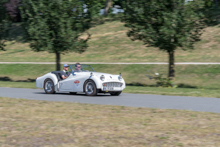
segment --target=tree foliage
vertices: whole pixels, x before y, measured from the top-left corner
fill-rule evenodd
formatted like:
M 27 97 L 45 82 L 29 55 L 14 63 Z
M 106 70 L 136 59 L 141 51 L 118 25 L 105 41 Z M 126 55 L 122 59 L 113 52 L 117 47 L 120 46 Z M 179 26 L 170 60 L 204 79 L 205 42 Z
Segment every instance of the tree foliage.
M 9 0 L 6 4 L 5 2 L 6 11 L 9 17 L 9 19 L 13 21 L 14 22 L 19 22 L 21 21 L 21 17 L 20 13 L 19 8 L 18 8 L 21 1 L 19 0 Z
M 5 52 L 5 41 L 7 40 L 5 40 L 8 34 L 9 26 L 8 20 L 8 16 L 6 12 L 5 2 L 6 4 L 7 0 L 6 0 L 1 0 L 0 3 L 0 50 L 4 50 Z
M 77 0 L 62 0 L 64 1 L 56 0 L 22 0 L 20 9 L 22 14 L 23 21 L 23 26 L 25 30 L 26 34 L 26 38 L 30 41 L 30 47 L 35 51 L 47 51 L 51 53 L 56 53 L 56 60 L 57 70 L 60 70 L 60 53 L 66 53 L 70 51 L 77 52 L 81 53 L 85 51 L 88 46 L 87 41 L 89 38 L 89 34 L 87 38 L 80 38 L 80 35 L 90 28 L 90 24 L 91 18 L 90 11 L 84 12 L 85 6 L 85 0 L 84 2 Z
M 104 8 L 105 6 L 105 0 L 95 0 L 89 1 L 90 0 L 86 1 L 86 5 L 88 5 L 90 10 L 90 12 L 94 18 L 94 16 L 99 16 L 100 14 L 100 10 Z
M 176 49 L 181 49 L 185 50 L 192 49 L 195 42 L 200 40 L 200 37 L 203 31 L 203 28 L 206 27 L 205 19 L 204 14 L 202 10 L 205 4 L 203 0 L 196 0 L 189 2 L 186 5 L 185 0 L 140 0 L 136 1 L 132 0 L 125 0 L 124 5 L 125 11 L 123 19 L 125 26 L 131 28 L 127 34 L 133 40 L 140 40 L 144 42 L 147 46 L 151 46 L 156 47 L 163 51 L 167 52 L 169 56 L 169 70 L 168 77 L 172 78 L 175 76 L 174 63 L 174 54 Z

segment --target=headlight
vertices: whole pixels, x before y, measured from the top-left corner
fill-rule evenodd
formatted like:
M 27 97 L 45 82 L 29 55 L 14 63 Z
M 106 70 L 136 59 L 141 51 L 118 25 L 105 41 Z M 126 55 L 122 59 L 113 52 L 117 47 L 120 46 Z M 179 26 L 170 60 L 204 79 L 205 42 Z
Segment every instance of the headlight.
M 104 81 L 105 80 L 105 76 L 103 75 L 101 75 L 100 78 L 100 80 Z
M 120 74 L 118 77 L 119 82 L 120 81 L 122 80 L 122 76 Z

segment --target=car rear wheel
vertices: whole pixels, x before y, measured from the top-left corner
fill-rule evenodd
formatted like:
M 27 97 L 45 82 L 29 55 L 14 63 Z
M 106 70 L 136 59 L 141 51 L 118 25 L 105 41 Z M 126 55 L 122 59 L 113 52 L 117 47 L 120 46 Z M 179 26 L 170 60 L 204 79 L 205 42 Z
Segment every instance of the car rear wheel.
M 54 84 L 52 80 L 50 79 L 46 79 L 44 83 L 44 89 L 47 94 L 54 94 L 55 93 Z
M 86 81 L 86 83 L 84 85 L 84 90 L 86 95 L 89 96 L 93 96 L 97 95 L 97 91 L 96 84 L 93 82 L 95 81 L 90 80 Z
M 120 92 L 111 92 L 109 93 L 113 96 L 119 96 L 120 95 L 122 91 L 118 91 Z

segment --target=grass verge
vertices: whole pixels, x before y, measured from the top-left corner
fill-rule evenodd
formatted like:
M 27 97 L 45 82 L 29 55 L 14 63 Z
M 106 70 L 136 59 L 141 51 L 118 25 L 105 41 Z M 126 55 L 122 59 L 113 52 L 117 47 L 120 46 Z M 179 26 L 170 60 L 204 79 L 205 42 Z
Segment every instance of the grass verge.
M 125 93 L 130 93 L 147 94 L 164 95 L 184 96 L 202 97 L 211 97 L 220 98 L 220 90 L 210 89 L 206 89 L 188 88 L 171 88 L 153 87 L 135 86 L 127 86 L 125 90 L 122 91 Z
M 41 101 L 18 99 L 0 98 L 0 144 L 3 146 L 48 146 L 60 146 L 64 147 L 71 146 L 93 146 L 97 147 L 106 146 L 137 146 L 141 147 L 152 146 L 197 146 L 201 147 L 220 146 L 219 136 L 220 132 L 220 121 L 219 114 L 202 112 L 197 112 L 178 110 L 169 110 L 157 109 L 139 108 L 116 106 L 112 106 L 85 104 L 74 103 L 54 102 Z

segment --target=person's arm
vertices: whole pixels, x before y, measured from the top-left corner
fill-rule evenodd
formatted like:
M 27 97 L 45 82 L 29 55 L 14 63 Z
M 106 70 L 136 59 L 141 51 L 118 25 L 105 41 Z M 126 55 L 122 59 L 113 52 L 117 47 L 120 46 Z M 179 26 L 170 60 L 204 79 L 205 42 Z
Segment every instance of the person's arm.
M 62 76 L 62 79 L 65 79 L 68 78 L 63 75 Z
M 63 71 L 61 74 L 62 79 L 65 79 L 69 76 L 65 77 L 65 73 Z

